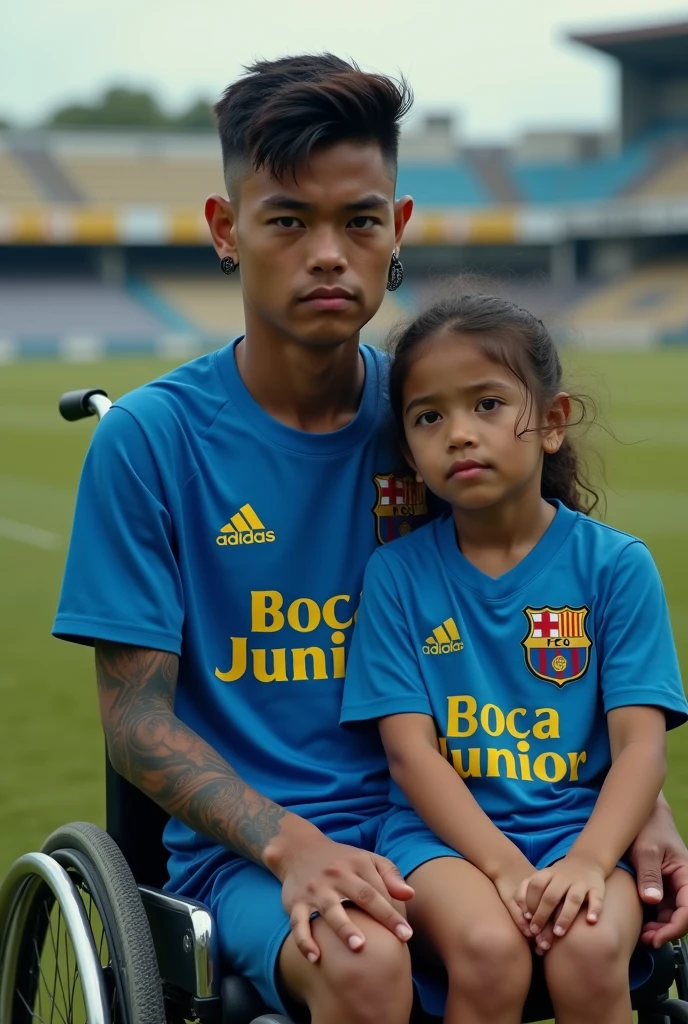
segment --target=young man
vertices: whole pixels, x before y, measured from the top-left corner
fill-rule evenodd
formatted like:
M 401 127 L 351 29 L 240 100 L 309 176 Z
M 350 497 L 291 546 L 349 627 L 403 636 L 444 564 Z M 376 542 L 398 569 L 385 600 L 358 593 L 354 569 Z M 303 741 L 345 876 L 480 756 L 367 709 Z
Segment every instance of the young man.
M 225 273 L 241 267 L 247 334 L 218 352 L 201 358 L 121 399 L 98 428 L 85 463 L 55 635 L 95 646 L 101 713 L 113 766 L 173 815 L 165 836 L 170 855 L 170 888 L 207 902 L 216 917 L 224 958 L 252 980 L 271 1007 L 306 1003 L 314 1022 L 407 1022 L 412 1001 L 407 927 L 401 902 L 413 895 L 392 864 L 372 852 L 387 802 L 386 766 L 375 733 L 337 728 L 344 667 L 365 563 L 374 547 L 426 521 L 428 507 L 400 458 L 388 425 L 384 359 L 359 343 L 359 334 L 401 275 L 397 254 L 413 201 L 394 197 L 399 121 L 411 102 L 406 88 L 325 54 L 256 64 L 226 92 L 217 109 L 229 200 L 214 195 L 205 206 L 213 241 Z M 664 804 L 647 841 L 656 885 L 664 850 L 672 851 L 676 890 L 688 883 L 688 861 Z M 82 570 L 98 553 L 98 581 Z M 673 928 L 682 927 L 688 910 L 674 912 Z

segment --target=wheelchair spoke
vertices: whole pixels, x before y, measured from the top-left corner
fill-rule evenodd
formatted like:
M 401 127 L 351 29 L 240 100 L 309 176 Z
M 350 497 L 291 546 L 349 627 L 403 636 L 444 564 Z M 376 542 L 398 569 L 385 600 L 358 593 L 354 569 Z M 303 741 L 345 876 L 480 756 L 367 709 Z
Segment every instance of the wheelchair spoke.
M 51 1024 L 53 1019 L 52 1014 L 54 1007 L 54 995 L 57 990 L 57 982 L 59 982 L 63 1000 L 66 1004 L 66 999 L 61 974 L 59 970 L 59 957 L 60 937 L 62 921 L 62 916 L 58 907 L 57 932 L 57 939 L 53 934 L 52 916 L 46 900 L 43 905 L 45 910 L 48 924 L 46 929 L 50 934 L 54 957 L 55 967 L 55 978 L 53 984 L 52 991 L 48 986 L 41 967 L 41 954 L 34 939 L 34 943 L 36 952 L 36 960 L 39 972 L 45 982 L 47 991 L 52 992 L 51 1001 L 53 1005 L 51 1012 Z

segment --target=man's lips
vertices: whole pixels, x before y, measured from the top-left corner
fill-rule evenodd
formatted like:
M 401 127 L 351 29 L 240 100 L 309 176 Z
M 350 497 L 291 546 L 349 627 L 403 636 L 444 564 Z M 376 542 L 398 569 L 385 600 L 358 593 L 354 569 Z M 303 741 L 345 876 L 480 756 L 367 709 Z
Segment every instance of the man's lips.
M 347 307 L 350 302 L 354 301 L 354 295 L 346 289 L 339 287 L 334 287 L 330 288 L 321 286 L 315 289 L 302 297 L 299 301 L 303 303 L 307 303 L 313 308 L 324 310 L 341 310 Z
M 477 477 L 488 468 L 485 464 L 469 459 L 465 460 L 458 460 L 452 464 L 447 475 L 448 479 L 454 478 L 462 480 L 471 479 Z

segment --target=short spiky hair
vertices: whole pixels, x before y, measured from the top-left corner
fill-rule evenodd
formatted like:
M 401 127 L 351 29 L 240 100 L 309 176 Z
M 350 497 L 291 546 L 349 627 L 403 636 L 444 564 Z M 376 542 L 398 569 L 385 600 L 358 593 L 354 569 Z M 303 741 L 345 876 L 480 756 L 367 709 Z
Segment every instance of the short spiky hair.
M 278 180 L 297 169 L 316 146 L 350 140 L 378 142 L 385 158 L 396 168 L 400 122 L 413 103 L 410 88 L 403 78 L 398 82 L 382 75 L 363 72 L 355 65 L 330 54 L 284 57 L 274 61 L 260 61 L 245 69 L 247 73 L 228 87 L 215 107 L 227 187 L 238 170 L 267 168 Z

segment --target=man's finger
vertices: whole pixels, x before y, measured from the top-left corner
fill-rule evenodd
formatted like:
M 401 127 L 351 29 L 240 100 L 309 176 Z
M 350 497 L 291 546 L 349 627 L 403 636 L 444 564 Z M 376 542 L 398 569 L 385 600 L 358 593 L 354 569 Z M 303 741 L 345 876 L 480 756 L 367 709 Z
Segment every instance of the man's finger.
M 304 957 L 312 963 L 318 962 L 320 956 L 320 949 L 313 939 L 310 926 L 311 914 L 310 908 L 305 903 L 297 903 L 292 909 L 290 917 L 291 931 L 297 947 Z
M 411 899 L 414 894 L 414 890 L 405 880 L 394 863 L 385 858 L 375 855 L 374 860 L 375 866 L 384 883 L 387 892 L 395 899 L 399 899 L 405 901 Z
M 668 922 L 650 922 L 644 927 L 642 936 L 643 941 L 647 942 L 646 935 L 650 935 L 650 942 L 654 948 L 659 948 L 667 942 L 674 941 L 688 933 L 688 907 L 679 907 L 674 912 Z
M 365 936 L 353 923 L 347 913 L 338 894 L 333 889 L 322 893 L 317 900 L 319 916 L 338 936 L 345 945 L 352 951 L 359 951 L 365 945 Z
M 635 862 L 638 893 L 642 901 L 654 905 L 663 899 L 662 860 L 658 846 L 645 846 L 635 850 Z
M 409 941 L 413 932 L 407 921 L 392 905 L 386 897 L 379 892 L 372 879 L 369 885 L 366 879 L 356 875 L 349 879 L 343 878 L 340 882 L 341 891 L 343 896 L 365 911 L 372 917 L 391 931 L 403 942 Z M 381 877 L 376 874 L 377 880 Z

